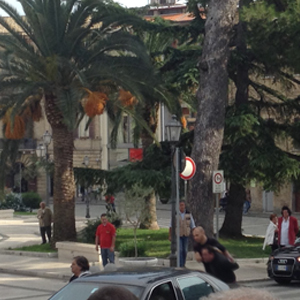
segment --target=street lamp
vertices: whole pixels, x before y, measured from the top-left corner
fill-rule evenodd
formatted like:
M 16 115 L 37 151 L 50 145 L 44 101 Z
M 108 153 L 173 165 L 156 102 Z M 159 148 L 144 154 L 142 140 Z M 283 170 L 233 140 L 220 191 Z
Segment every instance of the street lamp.
M 49 155 L 48 148 L 51 142 L 52 138 L 51 134 L 47 131 L 43 134 L 43 144 L 39 144 L 36 149 L 36 153 L 39 158 L 45 158 L 45 162 L 48 163 L 49 161 Z M 45 169 L 46 173 L 46 206 L 49 206 L 49 202 L 50 186 L 50 177 L 48 168 L 47 165 Z
M 171 144 L 172 148 L 172 156 L 171 154 L 172 160 L 172 192 L 171 199 L 172 197 L 171 224 L 171 249 L 170 262 L 170 266 L 173 267 L 179 266 L 179 253 L 180 249 L 179 244 L 179 224 L 178 212 L 176 217 L 176 211 L 178 211 L 179 205 L 179 168 L 178 164 L 179 158 L 179 148 L 175 146 L 179 140 L 181 132 L 182 127 L 180 123 L 174 114 L 171 121 L 165 125 L 168 140 Z M 174 161 L 174 154 L 175 156 L 175 168 L 174 166 Z M 176 247 L 177 249 L 177 258 L 176 255 Z M 177 239 L 176 236 L 176 230 L 177 232 Z M 176 219 L 178 220 L 176 223 Z
M 85 190 L 86 196 L 86 218 L 90 218 L 89 205 L 89 197 L 87 191 Z M 89 164 L 89 157 L 87 156 L 85 156 L 83 160 L 83 163 L 86 167 L 87 168 Z M 85 186 L 85 188 L 86 190 L 87 188 L 87 186 Z
M 48 148 L 51 142 L 52 138 L 51 134 L 47 131 L 46 131 L 43 136 L 43 142 L 45 146 L 45 155 L 47 165 L 49 161 L 49 155 Z M 48 168 L 46 166 L 46 205 L 49 206 L 49 202 L 50 186 L 50 177 Z

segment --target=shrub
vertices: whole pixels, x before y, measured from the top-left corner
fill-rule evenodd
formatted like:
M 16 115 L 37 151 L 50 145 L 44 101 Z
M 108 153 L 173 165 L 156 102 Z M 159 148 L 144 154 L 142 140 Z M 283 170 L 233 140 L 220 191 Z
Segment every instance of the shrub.
M 135 244 L 132 240 L 131 242 L 127 242 L 120 244 L 119 250 L 120 252 L 120 256 L 123 257 L 135 257 Z M 143 242 L 138 241 L 136 245 L 137 247 L 137 257 L 141 257 L 145 256 L 146 248 L 146 244 Z
M 6 194 L 3 202 L 1 203 L 0 204 L 0 209 L 14 209 L 14 211 L 26 211 L 26 207 L 23 203 L 20 194 L 10 193 L 8 194 Z
M 26 207 L 30 208 L 30 210 L 34 209 L 39 208 L 39 205 L 41 201 L 42 203 L 42 199 L 38 193 L 32 192 L 22 193 L 22 199 L 23 203 Z
M 99 218 L 95 219 L 97 220 L 91 220 L 87 221 L 87 225 L 80 233 L 78 238 L 84 243 L 94 243 L 95 241 L 95 235 L 97 228 L 101 223 L 101 219 Z M 119 217 L 115 217 L 112 221 L 109 217 L 109 221 L 117 228 L 119 228 L 122 224 L 121 220 Z

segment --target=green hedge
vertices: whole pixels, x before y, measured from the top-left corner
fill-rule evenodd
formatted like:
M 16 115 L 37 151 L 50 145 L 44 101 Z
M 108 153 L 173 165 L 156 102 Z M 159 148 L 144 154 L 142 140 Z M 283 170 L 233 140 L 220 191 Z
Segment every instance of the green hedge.
M 22 194 L 22 201 L 24 205 L 32 210 L 33 209 L 39 208 L 40 202 L 42 202 L 42 199 L 38 193 L 32 192 L 27 192 Z
M 135 248 L 134 241 L 130 241 L 128 242 L 127 242 L 120 244 L 119 250 L 120 252 L 120 257 L 135 257 Z M 137 242 L 137 256 L 140 257 L 145 257 L 146 255 L 146 243 L 142 242 Z

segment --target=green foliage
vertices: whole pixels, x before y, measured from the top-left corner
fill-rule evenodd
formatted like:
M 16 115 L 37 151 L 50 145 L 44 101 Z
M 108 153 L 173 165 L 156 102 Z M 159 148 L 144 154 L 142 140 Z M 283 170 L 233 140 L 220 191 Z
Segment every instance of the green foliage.
M 119 248 L 120 256 L 123 257 L 141 257 L 145 256 L 146 250 L 146 243 L 144 242 L 137 242 L 136 246 L 135 243 L 132 241 L 128 241 L 130 242 L 127 242 L 120 244 Z M 137 255 L 134 254 L 137 253 Z M 138 252 L 135 252 L 136 251 Z
M 27 207 L 31 209 L 35 209 L 40 207 L 39 206 L 40 202 L 42 202 L 42 199 L 38 193 L 32 192 L 22 193 L 22 198 L 23 204 Z
M 15 211 L 26 211 L 26 206 L 23 204 L 22 199 L 20 194 L 10 193 L 11 194 L 6 194 L 3 202 L 1 203 L 0 204 L 0 209 L 12 209 Z
M 220 159 L 220 168 L 224 169 L 226 178 L 231 182 L 238 183 L 245 186 L 252 180 L 259 182 L 268 190 L 278 190 L 283 184 L 300 175 L 300 164 L 277 146 L 276 142 L 276 138 L 280 135 L 281 131 L 276 124 L 262 118 L 248 106 L 237 108 L 233 107 L 229 108 L 226 117 L 226 121 L 223 148 Z
M 74 168 L 74 174 L 76 183 L 88 183 L 90 186 L 95 185 L 103 185 L 105 181 L 107 188 L 106 194 L 115 194 L 121 191 L 125 188 L 130 188 L 137 182 L 145 188 L 151 187 L 159 194 L 171 190 L 171 148 L 169 142 L 161 142 L 160 146 L 154 145 L 150 146 L 144 154 L 143 160 L 139 162 L 130 163 L 125 166 L 116 168 L 109 171 L 84 168 Z
M 88 220 L 87 222 L 87 226 L 80 232 L 78 236 L 78 240 L 84 243 L 94 243 L 95 241 L 95 236 L 97 228 L 101 223 L 101 219 L 99 218 L 95 219 L 97 220 Z M 115 216 L 115 217 L 113 220 L 109 218 L 107 219 L 117 228 L 119 228 L 122 224 L 121 220 L 120 218 Z

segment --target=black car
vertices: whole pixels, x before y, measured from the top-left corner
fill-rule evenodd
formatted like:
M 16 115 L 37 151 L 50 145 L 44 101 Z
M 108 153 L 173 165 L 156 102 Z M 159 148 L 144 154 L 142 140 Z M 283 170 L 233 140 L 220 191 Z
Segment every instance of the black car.
M 297 243 L 295 247 L 286 247 L 278 249 L 274 251 L 273 255 L 271 255 L 268 264 L 268 276 L 273 279 L 277 282 L 281 284 L 288 284 L 292 280 L 300 280 L 300 245 Z
M 86 300 L 94 292 L 101 287 L 109 285 L 121 286 L 126 288 L 136 295 L 140 300 L 154 300 L 158 299 L 167 300 L 197 300 L 208 294 L 229 289 L 228 285 L 217 279 L 203 272 L 193 271 L 185 269 L 167 268 L 162 268 L 150 267 L 152 268 L 134 269 L 119 269 L 115 271 L 104 271 L 99 273 L 76 279 L 64 287 L 48 300 Z

